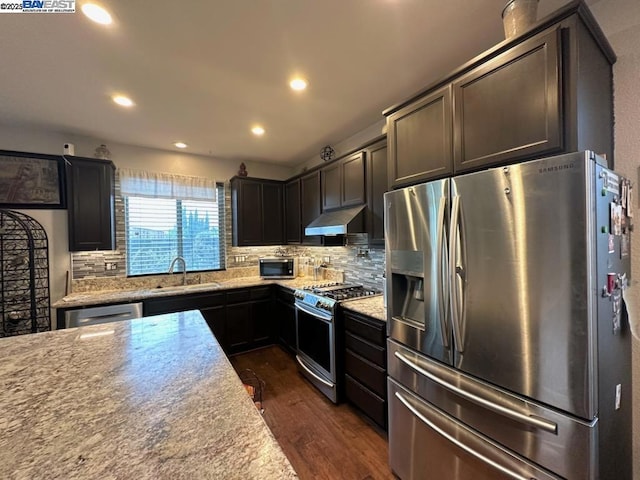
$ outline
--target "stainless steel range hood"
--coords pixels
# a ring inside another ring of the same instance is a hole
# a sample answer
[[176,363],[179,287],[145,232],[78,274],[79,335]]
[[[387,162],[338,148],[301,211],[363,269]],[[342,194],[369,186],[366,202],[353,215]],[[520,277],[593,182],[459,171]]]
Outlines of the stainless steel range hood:
[[359,233],[364,233],[364,211],[366,204],[354,207],[348,208],[323,213],[305,228],[305,235],[341,235]]

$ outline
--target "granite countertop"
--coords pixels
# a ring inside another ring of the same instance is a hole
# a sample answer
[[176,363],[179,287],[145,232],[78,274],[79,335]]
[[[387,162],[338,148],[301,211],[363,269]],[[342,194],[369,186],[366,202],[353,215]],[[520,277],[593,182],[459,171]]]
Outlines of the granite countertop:
[[0,339],[0,479],[121,479],[278,479],[297,478],[295,473],[199,312],[192,311],[127,321]]
[[376,295],[378,296],[367,297],[360,299],[347,301],[340,304],[342,308],[348,310],[363,314],[386,322],[387,318],[386,309],[384,306],[384,300],[382,295]]
[[139,301],[150,298],[188,294],[219,291],[229,289],[275,284],[293,289],[313,284],[318,282],[309,277],[301,277],[290,280],[265,280],[257,277],[244,277],[221,281],[184,286],[175,286],[159,288],[146,288],[131,290],[107,290],[76,293],[71,294],[54,303],[52,308],[66,308],[81,307],[89,305],[101,305],[113,303],[121,303]]

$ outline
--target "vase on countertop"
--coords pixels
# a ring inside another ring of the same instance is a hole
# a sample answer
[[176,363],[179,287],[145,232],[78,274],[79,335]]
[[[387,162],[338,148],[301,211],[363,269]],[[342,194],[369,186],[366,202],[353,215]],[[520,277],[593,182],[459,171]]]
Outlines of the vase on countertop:
[[111,152],[110,152],[105,144],[101,144],[100,146],[96,148],[94,153],[94,157],[100,159],[109,160],[111,156]]

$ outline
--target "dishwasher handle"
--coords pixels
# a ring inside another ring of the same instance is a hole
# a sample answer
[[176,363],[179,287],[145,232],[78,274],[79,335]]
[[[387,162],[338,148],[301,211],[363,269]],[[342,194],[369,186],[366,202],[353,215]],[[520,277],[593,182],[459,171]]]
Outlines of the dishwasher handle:
[[69,310],[65,311],[65,328],[70,328],[101,324],[110,322],[128,320],[143,317],[142,305],[141,301],[136,303],[124,304],[102,306]]

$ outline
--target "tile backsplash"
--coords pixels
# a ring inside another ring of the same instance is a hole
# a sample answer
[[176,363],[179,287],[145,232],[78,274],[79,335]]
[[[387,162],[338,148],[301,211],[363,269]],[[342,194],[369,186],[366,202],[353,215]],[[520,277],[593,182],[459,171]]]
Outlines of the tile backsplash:
[[[313,265],[324,264],[319,270],[320,278],[335,279],[344,271],[345,282],[360,283],[371,288],[382,288],[385,257],[383,249],[369,249],[366,245],[366,235],[350,235],[347,240],[349,244],[343,247],[306,247],[302,246],[232,247],[231,208],[230,186],[228,181],[225,185],[225,245],[226,273],[221,272],[214,275],[232,278],[239,276],[258,275],[258,258],[265,256],[274,256],[277,250],[299,258],[300,274],[313,276]],[[82,284],[97,289],[99,285],[118,288],[118,278],[121,282],[126,276],[126,259],[124,203],[120,194],[120,185],[116,172],[116,197],[115,201],[116,219],[116,250],[112,251],[80,252],[71,254],[74,291],[83,290]],[[132,282],[134,277],[126,281],[127,285]],[[140,282],[144,282],[144,277],[140,277]],[[160,275],[153,277],[164,277]]]

